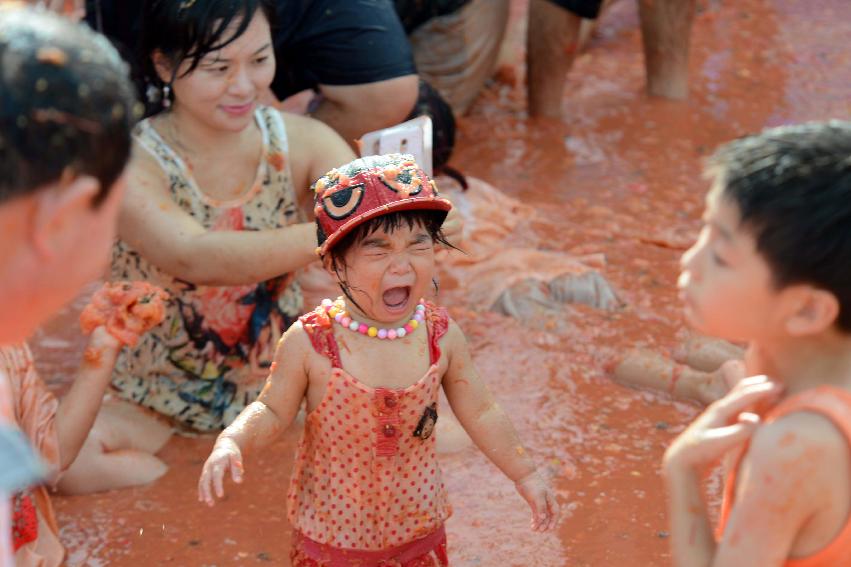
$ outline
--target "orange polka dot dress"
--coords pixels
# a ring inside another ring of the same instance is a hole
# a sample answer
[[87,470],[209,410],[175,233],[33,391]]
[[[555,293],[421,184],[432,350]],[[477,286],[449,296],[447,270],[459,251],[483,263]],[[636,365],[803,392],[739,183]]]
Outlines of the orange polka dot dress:
[[419,381],[404,389],[371,388],[341,368],[339,351],[331,326],[332,321],[321,306],[300,319],[316,351],[330,359],[333,368],[323,400],[307,417],[297,456],[288,496],[289,520],[300,535],[314,542],[343,550],[377,551],[402,546],[440,531],[451,512],[437,460],[431,415],[435,418],[441,380],[437,364],[441,355],[438,341],[447,332],[449,319],[445,309],[427,304],[425,317],[430,349],[430,368]]

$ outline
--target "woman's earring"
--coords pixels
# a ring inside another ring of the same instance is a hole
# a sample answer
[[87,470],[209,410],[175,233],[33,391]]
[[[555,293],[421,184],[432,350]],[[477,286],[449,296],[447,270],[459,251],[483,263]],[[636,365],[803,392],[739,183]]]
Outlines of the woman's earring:
[[169,109],[171,105],[171,98],[170,100],[171,89],[169,84],[163,85],[162,94],[162,105],[164,109]]

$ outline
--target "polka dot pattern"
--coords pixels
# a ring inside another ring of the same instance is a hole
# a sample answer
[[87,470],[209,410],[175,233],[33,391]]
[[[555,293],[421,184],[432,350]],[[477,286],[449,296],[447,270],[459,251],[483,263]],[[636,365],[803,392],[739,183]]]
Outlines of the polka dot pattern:
[[427,322],[432,356],[430,369],[419,381],[405,389],[370,388],[339,367],[338,350],[329,327],[320,319],[324,314],[316,310],[301,319],[317,352],[330,358],[334,367],[324,399],[308,417],[298,451],[288,497],[289,519],[295,529],[314,541],[344,549],[377,550],[398,546],[432,533],[441,526],[451,513],[436,456],[434,434],[424,439],[413,434],[427,408],[437,403],[440,385],[438,340],[449,327],[445,310],[427,305]]

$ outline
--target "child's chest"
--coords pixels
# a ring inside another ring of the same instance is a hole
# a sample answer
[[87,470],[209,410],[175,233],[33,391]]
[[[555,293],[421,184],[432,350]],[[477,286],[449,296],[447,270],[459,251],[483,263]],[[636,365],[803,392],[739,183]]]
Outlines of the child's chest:
[[[419,382],[428,371],[432,363],[427,332],[418,332],[409,337],[393,340],[383,340],[354,333],[335,332],[342,368],[360,383],[371,388],[405,389]],[[445,360],[438,360],[438,370],[444,364]]]

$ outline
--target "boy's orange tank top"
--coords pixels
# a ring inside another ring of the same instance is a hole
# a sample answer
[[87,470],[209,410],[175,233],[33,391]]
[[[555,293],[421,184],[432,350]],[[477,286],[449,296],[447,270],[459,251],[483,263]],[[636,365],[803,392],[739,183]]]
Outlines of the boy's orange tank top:
[[429,535],[440,529],[451,512],[437,459],[433,431],[441,382],[437,366],[441,355],[438,341],[447,332],[449,319],[444,309],[427,304],[425,320],[430,354],[430,368],[420,380],[405,389],[372,388],[347,373],[341,366],[339,351],[332,328],[333,321],[321,306],[300,319],[316,351],[330,360],[333,367],[322,402],[307,415],[303,434],[299,445],[288,496],[288,517],[295,529],[311,540],[337,548],[355,550],[380,550],[402,545]]
[[[834,387],[822,386],[792,396],[783,401],[770,411],[764,418],[767,423],[791,413],[804,411],[821,414],[829,419],[842,433],[851,447],[851,393]],[[851,557],[851,514],[834,540],[821,550],[807,557],[788,559],[784,567],[834,567],[848,564]],[[746,449],[739,455],[726,480],[717,533],[720,537],[726,525],[733,506],[738,468],[745,453]]]

